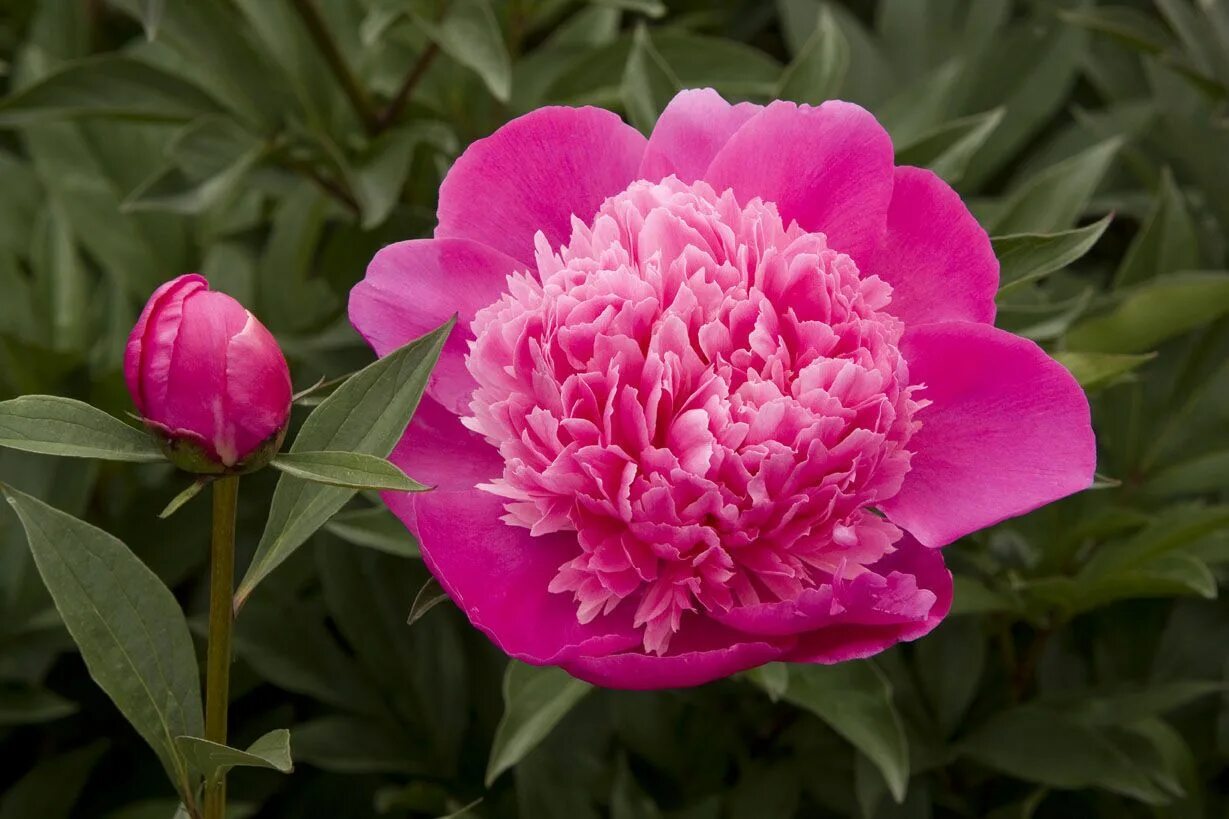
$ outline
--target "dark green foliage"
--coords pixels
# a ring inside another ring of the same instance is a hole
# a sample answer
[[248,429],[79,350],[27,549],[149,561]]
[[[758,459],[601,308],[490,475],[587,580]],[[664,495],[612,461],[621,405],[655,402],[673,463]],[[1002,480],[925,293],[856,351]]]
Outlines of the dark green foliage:
[[[393,240],[430,235],[439,180],[460,149],[512,117],[546,103],[607,105],[647,130],[675,88],[711,85],[732,98],[851,99],[869,107],[889,127],[903,161],[930,166],[954,183],[995,238],[1010,282],[1000,295],[999,325],[1042,342],[1078,375],[1092,394],[1103,487],[970,537],[944,551],[958,579],[954,615],[926,640],[840,670],[771,667],[697,690],[647,693],[600,692],[519,666],[504,685],[505,659],[430,587],[414,541],[366,493],[332,488],[346,512],[312,524],[246,602],[237,628],[233,746],[244,749],[276,729],[290,727],[294,774],[235,768],[230,785],[241,814],[268,817],[770,818],[781,817],[1223,817],[1229,808],[1229,607],[1217,597],[1229,571],[1229,1],[1215,0],[428,0],[0,0],[0,400],[38,392],[86,400],[120,418],[129,408],[120,371],[123,342],[144,298],[160,280],[195,269],[255,310],[285,344],[298,389],[360,369],[372,357],[343,317],[347,294],[375,250]],[[172,819],[177,805],[160,762],[91,680],[41,581],[17,517],[0,512],[0,817]],[[174,591],[199,639],[205,606],[203,503],[190,501],[167,522],[155,516],[188,483],[165,467],[79,461],[0,449],[0,481],[118,536]],[[256,553],[277,474],[246,478],[239,536],[243,563]]]

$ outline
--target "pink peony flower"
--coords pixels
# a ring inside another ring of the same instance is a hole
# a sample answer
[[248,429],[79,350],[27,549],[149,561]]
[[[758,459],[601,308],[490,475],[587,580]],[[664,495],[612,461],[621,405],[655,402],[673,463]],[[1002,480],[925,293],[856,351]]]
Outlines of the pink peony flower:
[[441,188],[436,236],[382,249],[351,296],[350,319],[381,355],[460,313],[425,400],[393,460],[438,487],[428,494],[387,496],[388,504],[420,539],[426,563],[470,619],[508,653],[530,663],[559,665],[580,678],[612,687],[649,688],[697,684],[774,660],[830,663],[869,655],[932,630],[951,607],[952,580],[936,547],[1089,486],[1096,452],[1087,401],[1071,375],[1033,343],[992,327],[999,268],[986,235],[953,191],[930,171],[894,165],[890,138],[868,112],[845,102],[730,106],[710,89],[679,93],[648,140],[603,109],[545,108],[511,122],[461,155]]
[[169,456],[184,468],[199,472],[220,472],[251,466],[276,452],[290,414],[292,390],[288,366],[278,344],[266,328],[238,302],[226,294],[209,291],[205,277],[190,273],[163,284],[151,296],[129,338],[125,356],[125,377],[129,391],[144,422],[162,438]]

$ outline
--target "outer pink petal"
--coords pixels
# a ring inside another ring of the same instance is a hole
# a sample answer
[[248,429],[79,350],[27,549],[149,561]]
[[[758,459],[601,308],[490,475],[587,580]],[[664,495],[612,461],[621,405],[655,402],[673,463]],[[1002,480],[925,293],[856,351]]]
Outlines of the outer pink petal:
[[698,618],[685,625],[671,641],[671,653],[666,656],[649,655],[636,650],[599,657],[588,656],[561,663],[570,674],[595,685],[628,690],[648,690],[699,685],[785,657],[794,643],[793,638],[747,640],[746,636],[707,620]]
[[490,136],[475,142],[458,158],[440,188],[436,237],[471,239],[491,246],[534,268],[534,236],[540,229],[554,248],[564,243],[570,235],[570,221],[573,214],[588,223],[606,197],[619,193],[635,180],[646,143],[645,138],[613,113],[597,108],[544,107],[511,121]]
[[999,282],[999,264],[986,233],[968,210],[957,193],[931,171],[905,166],[896,168],[894,186],[887,219],[887,230],[883,251],[869,271],[893,286],[891,311],[911,325],[951,321],[970,321],[992,324],[995,316],[995,296]]
[[385,493],[385,502],[419,537],[424,562],[471,621],[509,655],[533,664],[555,664],[581,656],[598,656],[640,644],[641,636],[631,625],[630,606],[585,625],[578,623],[575,604],[569,596],[548,593],[547,587],[561,565],[576,556],[579,547],[570,532],[532,538],[527,530],[502,522],[504,500],[474,487],[498,475],[503,467],[497,450],[462,426],[456,416],[429,400],[424,400],[392,459],[411,476],[439,488],[416,496],[400,493]]
[[[207,288],[207,280],[198,274],[186,274],[164,283],[151,295],[129,337],[125,350],[124,371],[127,387],[140,413],[145,414],[149,400],[146,395],[144,374],[153,369],[159,371],[160,392],[164,392],[166,373],[169,363],[169,349],[174,340],[182,310],[182,302],[190,294]],[[158,343],[160,334],[170,336],[165,340],[166,351],[157,363],[144,358],[161,347]]]
[[876,622],[876,618],[855,618],[850,622],[816,630],[802,636],[785,660],[828,664],[869,657],[898,643],[918,639],[933,630],[950,611],[953,590],[952,577],[938,552],[924,547],[907,535],[897,545],[897,551],[877,563],[872,570],[887,575],[897,573],[915,578],[917,588],[924,591],[931,602],[925,617],[895,622]]
[[719,192],[731,187],[742,204],[756,197],[775,203],[785,223],[795,220],[806,230],[824,232],[833,248],[852,257],[862,270],[870,269],[883,240],[893,185],[893,150],[889,136],[870,113],[851,103],[830,101],[816,107],[777,101],[744,124],[721,149],[703,177]]
[[640,177],[656,181],[673,174],[688,185],[702,178],[711,161],[739,127],[762,110],[762,106],[746,103],[731,106],[712,88],[680,91],[663,111],[650,137],[640,168]]
[[908,362],[911,382],[927,386],[920,396],[934,403],[915,416],[923,424],[910,443],[914,456],[900,493],[880,505],[892,521],[905,528],[927,546],[941,546],[971,532],[1089,487],[1095,468],[1095,445],[1087,399],[1072,375],[1031,341],[984,324],[949,323],[910,328],[902,338],[902,351]]
[[410,240],[387,246],[377,253],[368,267],[365,278],[350,291],[349,314],[352,323],[380,357],[434,329],[457,313],[459,322],[445,344],[429,384],[428,393],[456,413],[466,411],[474,383],[463,362],[473,336],[469,328],[477,311],[498,299],[507,287],[507,276],[522,264],[485,244],[461,239]]

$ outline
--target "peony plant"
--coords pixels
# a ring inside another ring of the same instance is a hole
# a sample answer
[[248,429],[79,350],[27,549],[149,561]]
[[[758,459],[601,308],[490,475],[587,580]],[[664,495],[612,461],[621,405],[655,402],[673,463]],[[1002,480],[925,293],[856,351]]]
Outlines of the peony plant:
[[708,89],[683,91],[668,104],[648,139],[610,112],[593,108],[546,107],[516,119],[466,149],[441,185],[435,236],[382,249],[351,294],[350,319],[380,356],[458,313],[427,395],[392,461],[438,488],[424,495],[388,494],[385,502],[419,538],[427,565],[472,622],[511,656],[535,665],[556,665],[595,685],[637,689],[695,685],[774,661],[833,663],[864,657],[931,631],[951,607],[952,580],[937,549],[971,532],[1087,488],[1094,481],[1095,445],[1086,397],[1074,377],[1033,342],[993,327],[999,267],[987,235],[952,189],[930,170],[895,165],[890,137],[869,112],[852,103],[733,105]]
[[[124,358],[125,380],[147,434],[86,403],[59,397],[30,395],[0,403],[0,445],[43,454],[147,463],[168,462],[194,479],[161,513],[167,518],[209,485],[213,493],[204,705],[202,710],[198,663],[185,616],[169,589],[119,540],[8,486],[0,487],[24,525],[38,570],[94,678],[159,756],[181,800],[181,814],[196,819],[222,819],[227,815],[226,774],[235,765],[291,771],[290,733],[276,729],[243,750],[227,745],[232,632],[236,615],[251,589],[360,490],[415,491],[426,489],[385,459],[411,417],[451,322],[348,378],[306,418],[289,452],[281,452],[294,402],[289,368],[277,341],[261,322],[232,297],[209,289],[206,278],[192,273],[169,281],[154,291],[129,337]],[[241,477],[270,465],[282,472],[271,508],[266,532],[237,596],[235,527]]]

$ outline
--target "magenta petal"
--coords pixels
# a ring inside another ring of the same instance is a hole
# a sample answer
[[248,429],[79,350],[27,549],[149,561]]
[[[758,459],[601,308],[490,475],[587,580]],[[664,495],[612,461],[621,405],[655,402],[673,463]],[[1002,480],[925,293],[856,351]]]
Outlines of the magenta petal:
[[586,656],[561,663],[571,675],[593,684],[611,688],[630,690],[648,690],[699,685],[784,658],[795,642],[791,639],[744,642],[745,635],[704,620],[696,620],[686,624],[672,642],[669,655],[661,656],[632,651],[598,657]]
[[873,571],[889,576],[905,576],[914,579],[916,600],[930,601],[925,616],[892,622],[892,618],[856,617],[852,621],[816,630],[801,636],[798,644],[785,659],[792,661],[830,664],[872,656],[899,642],[915,640],[932,631],[950,611],[953,590],[952,577],[944,564],[940,553],[924,547],[908,535],[897,544],[897,550],[871,567]]
[[711,161],[734,133],[749,119],[762,110],[762,106],[749,103],[730,105],[712,88],[679,91],[662,113],[650,137],[640,168],[640,178],[656,181],[672,174],[689,185],[703,176]]
[[910,328],[901,341],[913,383],[926,385],[920,396],[934,403],[917,414],[922,425],[909,444],[914,456],[900,493],[880,505],[889,518],[928,546],[941,546],[967,534],[1089,487],[1097,461],[1087,398],[1071,374],[1032,342],[985,324],[951,323]]
[[[157,396],[154,400],[160,407],[164,397],[170,361],[170,349],[177,333],[184,299],[195,292],[207,289],[207,279],[197,274],[186,274],[164,283],[151,295],[129,337],[125,350],[124,373],[127,386],[140,414],[147,414],[151,400],[151,386]],[[157,360],[143,360],[150,355],[157,356]],[[146,383],[147,376],[158,383]]]
[[896,171],[883,251],[869,271],[887,282],[894,288],[890,310],[910,325],[951,321],[970,321],[992,324],[995,316],[995,297],[999,282],[999,265],[986,232],[971,214],[955,191],[930,170],[900,166]]
[[775,101],[741,127],[720,150],[703,178],[720,191],[731,187],[742,204],[756,197],[775,203],[785,223],[795,220],[806,230],[825,233],[832,248],[851,256],[862,269],[870,269],[883,240],[893,185],[893,150],[889,136],[870,113],[852,103],[829,101],[817,107]]
[[383,248],[372,260],[363,279],[350,292],[349,319],[380,357],[432,330],[457,313],[459,322],[446,342],[428,388],[428,393],[455,412],[465,412],[474,383],[463,362],[473,336],[469,327],[477,311],[497,300],[507,287],[507,276],[520,265],[516,260],[481,243],[456,238],[403,241]]
[[533,268],[535,235],[540,229],[552,246],[557,247],[568,240],[573,215],[588,223],[606,197],[622,192],[636,177],[647,140],[612,112],[596,108],[546,107],[534,111],[509,122],[487,138],[474,142],[455,162],[440,188],[436,237],[470,239],[490,245]]
[[567,595],[549,594],[546,589],[560,566],[579,553],[574,533],[531,537],[528,530],[501,522],[504,500],[474,487],[500,473],[502,463],[495,448],[464,428],[456,417],[429,400],[423,402],[393,460],[409,474],[439,488],[422,494],[385,493],[386,504],[418,535],[424,562],[469,620],[509,655],[533,664],[554,664],[580,656],[598,656],[640,644],[641,636],[632,627],[629,606],[583,625],[577,621],[575,602]]

